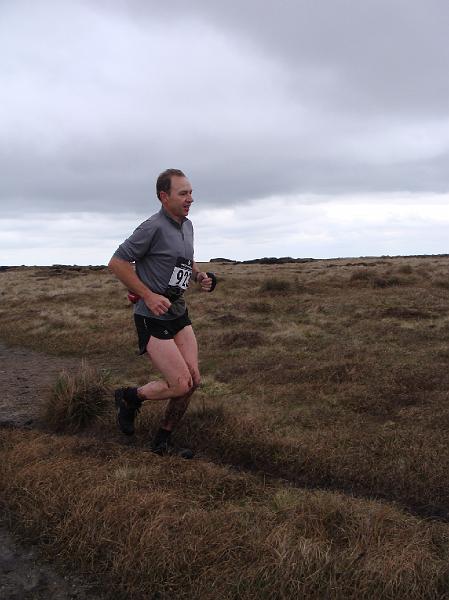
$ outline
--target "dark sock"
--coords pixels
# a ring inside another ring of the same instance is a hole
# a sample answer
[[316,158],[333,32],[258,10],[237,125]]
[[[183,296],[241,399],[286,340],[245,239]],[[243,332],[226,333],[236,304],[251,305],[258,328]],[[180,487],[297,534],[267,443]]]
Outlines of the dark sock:
[[155,447],[161,444],[169,442],[171,437],[171,431],[161,428],[160,428],[157,433],[154,440],[153,444]]
[[129,387],[124,389],[124,397],[127,403],[132,407],[133,407],[137,408],[141,406],[142,402],[142,401],[138,396],[136,387]]

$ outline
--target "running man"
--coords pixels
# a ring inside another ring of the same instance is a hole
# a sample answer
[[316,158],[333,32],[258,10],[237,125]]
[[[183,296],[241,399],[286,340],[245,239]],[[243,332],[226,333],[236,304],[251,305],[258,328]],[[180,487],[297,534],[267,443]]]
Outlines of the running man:
[[[140,354],[147,353],[151,362],[162,374],[163,380],[152,381],[140,387],[119,388],[115,392],[118,428],[126,435],[133,435],[135,416],[144,401],[168,401],[163,420],[151,447],[152,451],[161,456],[175,452],[170,436],[187,410],[191,397],[200,382],[197,341],[191,324],[183,295],[191,280],[200,285],[202,291],[209,292],[214,289],[216,281],[214,274],[199,271],[194,259],[192,222],[187,218],[193,200],[191,183],[181,170],[169,169],[159,175],[156,185],[157,195],[162,205],[161,210],[139,225],[132,235],[121,244],[109,262],[109,269],[128,289],[135,297],[134,318],[138,336]],[[191,458],[194,452],[185,448],[177,453],[185,458]]]

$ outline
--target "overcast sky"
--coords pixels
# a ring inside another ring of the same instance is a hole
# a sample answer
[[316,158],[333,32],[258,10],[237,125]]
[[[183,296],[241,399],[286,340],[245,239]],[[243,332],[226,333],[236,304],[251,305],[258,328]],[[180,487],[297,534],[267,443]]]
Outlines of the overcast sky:
[[183,168],[193,184],[195,201],[190,214],[195,227],[197,261],[220,257],[247,259],[268,256],[319,257],[449,253],[449,2],[442,0],[171,0],[0,0],[0,264],[106,264],[117,245],[160,206],[153,188],[158,173],[168,167]]

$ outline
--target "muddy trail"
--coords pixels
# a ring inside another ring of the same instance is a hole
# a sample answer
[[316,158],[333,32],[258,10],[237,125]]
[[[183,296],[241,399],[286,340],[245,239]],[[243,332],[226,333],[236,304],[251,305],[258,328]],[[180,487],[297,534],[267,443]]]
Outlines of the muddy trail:
[[33,427],[38,424],[39,414],[39,405],[42,394],[55,379],[58,373],[65,369],[69,370],[79,367],[80,359],[54,357],[24,349],[16,348],[8,348],[0,343],[0,384],[2,391],[0,398],[0,427]]
[[0,524],[0,600],[100,600],[99,596],[95,594],[90,583],[86,582],[82,576],[76,576],[72,574],[69,576],[58,573],[52,565],[39,558],[39,552],[34,545],[21,543],[8,531],[7,526]]

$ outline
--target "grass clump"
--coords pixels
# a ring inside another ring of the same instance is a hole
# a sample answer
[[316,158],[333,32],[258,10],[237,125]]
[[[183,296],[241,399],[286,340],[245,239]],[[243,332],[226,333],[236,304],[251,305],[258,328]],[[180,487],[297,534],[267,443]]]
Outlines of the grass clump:
[[262,283],[260,287],[260,292],[282,293],[287,292],[291,290],[291,285],[289,281],[280,279],[272,278],[266,278]]
[[350,274],[349,282],[356,282],[360,281],[364,282],[367,281],[371,281],[376,277],[376,273],[372,273],[367,269],[360,269]]
[[403,282],[399,277],[393,276],[387,277],[375,277],[372,281],[372,286],[376,288],[384,288],[401,285]]
[[405,265],[400,265],[397,269],[398,272],[407,275],[409,275],[413,273],[413,267],[409,264],[403,264]]
[[256,302],[251,302],[248,306],[248,310],[251,312],[256,313],[267,314],[273,311],[273,307],[269,304],[270,303],[258,301]]
[[73,374],[63,370],[57,377],[43,405],[43,420],[52,432],[65,432],[74,433],[83,429],[103,414],[107,406],[108,401],[107,397],[110,391],[108,384],[108,374],[104,371],[100,371],[89,366],[86,361],[82,361],[79,372]]
[[396,275],[380,274],[374,270],[366,269],[359,269],[351,274],[349,280],[350,285],[355,285],[364,283],[374,288],[385,288],[403,285],[406,282]]
[[399,306],[395,307],[389,307],[383,311],[382,316],[386,317],[390,317],[402,319],[427,319],[432,318],[432,314],[430,312],[421,310],[416,308],[408,307]]
[[445,289],[449,289],[449,278],[447,277],[440,277],[442,278],[437,278],[432,281],[432,285],[435,287]]

